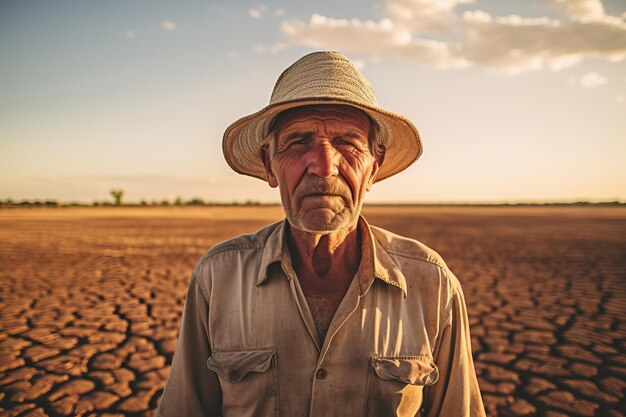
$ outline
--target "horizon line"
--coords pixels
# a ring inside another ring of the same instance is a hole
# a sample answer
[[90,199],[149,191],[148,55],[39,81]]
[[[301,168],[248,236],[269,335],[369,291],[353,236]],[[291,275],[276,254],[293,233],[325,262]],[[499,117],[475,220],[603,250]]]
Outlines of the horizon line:
[[[282,206],[281,201],[262,201],[253,199],[222,201],[211,201],[196,197],[188,200],[178,199],[142,199],[138,201],[125,201],[118,204],[110,200],[95,200],[88,202],[76,200],[62,201],[55,199],[24,199],[14,200],[9,198],[5,200],[0,200],[0,207],[40,206],[55,207],[66,207],[71,206],[90,207],[115,206],[122,207],[160,207],[169,206],[174,207],[197,206]],[[536,205],[626,205],[626,200],[618,198],[610,199],[526,199],[494,200],[449,200],[421,201],[417,200],[411,201],[374,201],[364,202],[363,207],[372,206],[513,206]]]

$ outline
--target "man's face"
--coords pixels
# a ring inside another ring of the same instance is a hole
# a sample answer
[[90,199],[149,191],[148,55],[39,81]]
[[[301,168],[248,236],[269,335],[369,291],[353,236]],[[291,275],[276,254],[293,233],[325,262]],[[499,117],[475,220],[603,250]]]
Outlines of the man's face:
[[379,166],[368,146],[368,136],[372,128],[370,120],[364,112],[348,106],[330,105],[319,105],[295,109],[281,115],[277,121],[275,129],[275,142],[269,144],[269,149],[264,156],[266,170],[270,186],[279,187],[283,206],[291,226],[304,231],[315,233],[330,233],[348,228],[356,224],[363,202],[363,197],[373,183]]

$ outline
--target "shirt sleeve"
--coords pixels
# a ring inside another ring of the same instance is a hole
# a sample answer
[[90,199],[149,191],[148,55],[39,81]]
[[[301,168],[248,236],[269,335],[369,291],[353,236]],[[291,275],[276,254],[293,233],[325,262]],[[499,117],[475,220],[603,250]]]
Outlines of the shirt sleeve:
[[425,389],[425,411],[424,416],[431,417],[443,416],[456,417],[480,417],[485,416],[485,411],[481,396],[473,362],[470,333],[467,311],[463,293],[458,281],[454,278],[455,282],[442,324],[439,342],[436,347],[435,362],[439,371],[439,379],[435,384]]
[[156,417],[216,417],[221,415],[221,392],[218,378],[215,373],[208,369],[206,364],[211,352],[207,328],[208,310],[208,304],[197,280],[194,275],[191,280],[184,306],[178,340],[169,375],[156,413]]

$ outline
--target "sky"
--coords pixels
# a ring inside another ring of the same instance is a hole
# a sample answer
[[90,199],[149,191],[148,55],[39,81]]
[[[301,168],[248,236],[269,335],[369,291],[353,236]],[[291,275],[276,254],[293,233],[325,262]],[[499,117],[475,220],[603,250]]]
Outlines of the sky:
[[126,201],[199,198],[220,202],[253,200],[279,202],[279,193],[260,180],[235,174],[225,163],[221,149],[222,132],[234,121],[267,106],[274,83],[282,71],[307,52],[336,49],[350,58],[375,88],[379,106],[410,118],[420,132],[425,150],[420,160],[401,173],[374,185],[366,202],[435,202],[626,201],[626,3],[622,0],[475,0],[287,1],[59,0],[0,1],[0,199],[50,199],[86,202],[110,200],[110,189],[124,189]]

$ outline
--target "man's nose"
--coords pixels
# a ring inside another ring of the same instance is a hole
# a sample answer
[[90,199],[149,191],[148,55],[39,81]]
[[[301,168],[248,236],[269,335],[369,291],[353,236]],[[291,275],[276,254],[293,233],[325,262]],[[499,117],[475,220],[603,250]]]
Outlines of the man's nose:
[[339,156],[337,151],[330,143],[320,143],[317,144],[309,150],[310,158],[308,162],[308,172],[322,178],[326,178],[339,175],[337,165]]

